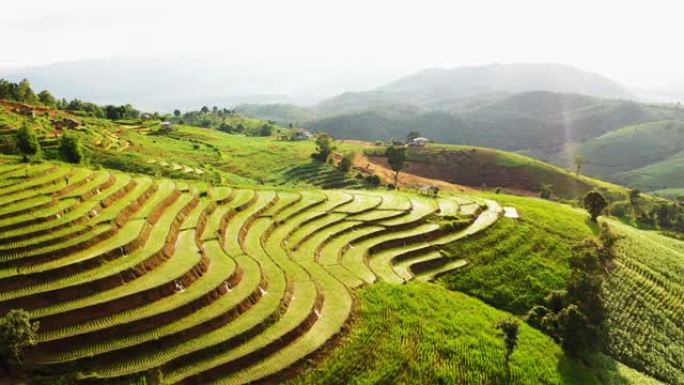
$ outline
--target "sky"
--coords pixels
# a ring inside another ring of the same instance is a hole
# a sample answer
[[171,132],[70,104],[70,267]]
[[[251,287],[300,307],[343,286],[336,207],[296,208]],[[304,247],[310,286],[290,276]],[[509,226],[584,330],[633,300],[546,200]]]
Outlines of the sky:
[[114,2],[79,0],[26,0],[4,2],[0,10],[0,32],[3,47],[0,56],[0,69],[47,64],[101,57],[170,54],[192,55],[246,63],[265,62],[339,71],[367,68],[394,74],[405,73],[428,67],[453,67],[494,63],[547,62],[570,64],[589,71],[598,72],[631,87],[665,87],[680,83],[684,89],[684,53],[681,42],[681,19],[684,12],[684,2],[657,0],[644,1],[580,0],[567,1],[503,0],[453,1],[317,0],[184,1],[170,0],[118,0]]

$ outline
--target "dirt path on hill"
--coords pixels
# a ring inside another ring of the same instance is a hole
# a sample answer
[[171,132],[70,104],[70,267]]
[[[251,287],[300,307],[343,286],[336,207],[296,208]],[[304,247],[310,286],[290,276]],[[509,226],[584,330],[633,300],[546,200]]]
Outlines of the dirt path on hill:
[[[478,190],[471,187],[450,183],[443,180],[423,177],[412,173],[418,171],[413,163],[408,162],[410,167],[405,171],[402,171],[399,175],[399,186],[405,186],[409,185],[418,186],[422,185],[437,186],[444,191],[465,192],[473,192]],[[390,184],[394,184],[394,172],[389,167],[385,159],[381,157],[374,157],[370,158],[363,154],[358,154],[355,158],[353,164],[357,167],[363,169],[367,169],[379,176],[383,183]]]

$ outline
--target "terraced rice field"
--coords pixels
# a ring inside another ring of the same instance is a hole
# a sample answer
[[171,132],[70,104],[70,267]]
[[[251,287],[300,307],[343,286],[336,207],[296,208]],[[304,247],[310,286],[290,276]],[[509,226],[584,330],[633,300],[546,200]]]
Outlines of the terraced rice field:
[[361,182],[352,178],[349,174],[332,167],[325,163],[313,162],[296,166],[288,169],[281,173],[276,179],[272,181],[276,184],[290,184],[294,182],[304,183],[326,189],[355,188],[363,187]]
[[[164,384],[243,384],[274,376],[309,356],[342,330],[353,309],[355,288],[379,281],[402,283],[415,279],[428,280],[466,265],[467,261],[440,254],[440,248],[486,229],[498,219],[501,209],[496,202],[465,197],[429,198],[407,194],[348,190],[270,191],[185,183],[48,164],[28,165],[4,164],[0,168],[0,315],[13,308],[25,308],[40,325],[38,345],[26,352],[25,362],[43,373],[75,373],[84,382],[124,383],[137,378],[162,373]],[[460,218],[459,228],[443,225],[446,219]]]

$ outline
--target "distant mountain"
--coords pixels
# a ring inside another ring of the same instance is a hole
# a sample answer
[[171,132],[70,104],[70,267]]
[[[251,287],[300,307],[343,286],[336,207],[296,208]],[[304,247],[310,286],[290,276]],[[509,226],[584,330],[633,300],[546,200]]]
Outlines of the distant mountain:
[[450,97],[462,97],[497,91],[502,92],[522,92],[536,90],[542,90],[619,98],[631,96],[624,88],[615,82],[601,75],[584,71],[570,66],[557,64],[524,64],[495,64],[483,66],[465,67],[450,69],[435,68],[425,70],[398,80],[380,88],[379,91],[403,94],[411,94],[423,97],[427,99]]
[[656,120],[670,116],[658,108],[625,100],[607,99],[575,94],[556,93],[547,91],[531,91],[510,96],[490,103],[480,102],[467,109],[434,110],[408,105],[393,105],[370,108],[359,112],[352,112],[312,121],[306,125],[313,129],[328,132],[337,137],[376,140],[391,137],[403,137],[410,131],[416,131],[438,142],[471,144],[495,147],[515,151],[522,151],[530,149],[541,150],[552,153],[562,148],[565,143],[590,139],[624,126]]
[[391,104],[401,103],[441,109],[457,106],[464,100],[485,95],[490,98],[530,91],[548,91],[614,98],[631,98],[630,93],[619,84],[601,75],[584,71],[567,65],[551,64],[493,64],[491,65],[449,69],[437,68],[427,69],[405,77],[373,90],[365,92],[349,92],[324,100],[316,106],[317,110],[331,115]]
[[491,100],[478,100],[467,107],[461,106],[446,110],[434,110],[408,105],[381,106],[320,119],[307,123],[309,129],[328,132],[336,137],[372,140],[381,140],[389,138],[404,138],[409,131],[417,131],[436,142],[485,146],[520,152],[573,169],[574,154],[581,154],[587,162],[583,170],[592,175],[644,189],[649,191],[684,187],[684,174],[677,174],[684,166],[680,166],[684,149],[684,110],[676,105],[649,105],[632,101],[546,91],[531,91]]

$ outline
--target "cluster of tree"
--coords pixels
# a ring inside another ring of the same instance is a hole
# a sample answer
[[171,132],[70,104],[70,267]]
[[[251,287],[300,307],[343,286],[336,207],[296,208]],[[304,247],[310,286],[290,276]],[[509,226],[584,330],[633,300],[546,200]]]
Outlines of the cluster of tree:
[[617,201],[610,204],[608,211],[612,215],[636,222],[643,226],[669,231],[674,231],[684,233],[684,196],[679,197],[672,201],[662,201],[655,203],[643,200],[639,189],[634,189],[630,191],[628,200]]
[[10,82],[4,79],[0,79],[0,99],[4,99],[19,102],[31,104],[39,104],[54,105],[56,99],[46,90],[45,90],[36,95],[32,89],[28,80],[24,79],[17,83]]
[[533,307],[529,312],[526,317],[529,324],[543,331],[559,342],[568,353],[577,356],[580,352],[597,350],[602,342],[604,321],[606,316],[603,292],[603,287],[606,275],[611,268],[614,255],[614,245],[618,238],[610,230],[607,225],[603,223],[598,239],[592,238],[586,240],[575,248],[575,253],[571,261],[572,273],[566,290],[552,292],[545,300],[543,304]]
[[[225,123],[227,118],[235,115],[235,111],[231,109],[214,107],[210,108],[204,105],[200,110],[194,111],[188,111],[184,113],[177,109],[173,111],[173,116],[171,120],[180,124],[186,124],[206,128],[219,128],[221,124]],[[226,131],[225,125],[222,131]]]
[[138,119],[141,115],[140,111],[134,108],[129,104],[117,106],[111,105],[99,106],[93,103],[83,101],[76,99],[69,101],[63,98],[59,99],[55,98],[49,91],[44,90],[36,94],[33,90],[29,81],[24,79],[17,83],[14,83],[0,78],[0,99],[4,99],[19,102],[36,105],[38,104],[63,110],[80,111],[90,116],[115,120],[126,119]]
[[213,128],[226,133],[235,134],[244,134],[250,136],[271,136],[275,129],[275,122],[270,120],[255,129],[246,128],[242,123],[234,124],[230,124],[230,118],[237,116],[235,109],[220,108],[215,106],[210,108],[204,105],[199,111],[190,111],[183,113],[179,109],[174,110],[173,115],[166,117],[171,121],[180,124],[184,124],[206,128]]

